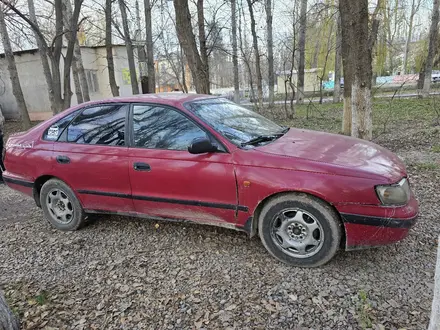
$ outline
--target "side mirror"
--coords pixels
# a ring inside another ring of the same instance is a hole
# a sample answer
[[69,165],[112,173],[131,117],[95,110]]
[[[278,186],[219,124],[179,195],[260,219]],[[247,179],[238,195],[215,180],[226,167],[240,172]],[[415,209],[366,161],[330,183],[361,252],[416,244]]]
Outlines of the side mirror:
[[192,142],[190,146],[188,147],[188,151],[192,154],[196,154],[209,153],[217,151],[217,146],[213,145],[209,139],[205,137],[201,138],[195,138]]

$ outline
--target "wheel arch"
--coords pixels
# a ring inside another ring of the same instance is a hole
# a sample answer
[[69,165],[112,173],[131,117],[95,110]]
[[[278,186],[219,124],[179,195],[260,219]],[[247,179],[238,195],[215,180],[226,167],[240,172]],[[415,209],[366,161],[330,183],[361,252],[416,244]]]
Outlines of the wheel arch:
[[52,179],[55,179],[61,181],[69,187],[76,196],[80,204],[82,205],[81,201],[78,197],[76,192],[75,191],[70,185],[60,178],[54,175],[47,174],[39,176],[34,182],[33,189],[33,197],[36,204],[40,209],[41,207],[40,198],[40,194],[42,186],[48,181]]
[[273,199],[284,195],[293,194],[304,194],[322,202],[329,206],[333,210],[341,224],[342,228],[341,247],[345,248],[346,236],[345,227],[341,216],[339,212],[333,204],[327,201],[320,196],[309,192],[293,190],[287,190],[274,193],[266,197],[260,201],[254,211],[252,217],[248,221],[245,226],[248,229],[246,230],[249,234],[251,238],[256,235],[258,231],[258,227],[259,217],[263,208],[269,201]]

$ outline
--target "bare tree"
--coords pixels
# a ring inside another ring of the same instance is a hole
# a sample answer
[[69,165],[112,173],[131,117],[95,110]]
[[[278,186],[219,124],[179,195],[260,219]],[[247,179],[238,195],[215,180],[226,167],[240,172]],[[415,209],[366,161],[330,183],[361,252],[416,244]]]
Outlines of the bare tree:
[[188,4],[188,0],[174,0],[174,6],[176,14],[176,26],[179,42],[183,50],[192,75],[194,85],[197,93],[204,94],[209,94],[209,77],[198,51],[191,22],[191,16]]
[[[199,42],[200,52],[200,56],[202,63],[202,67],[205,73],[206,78],[207,78],[209,82],[209,62],[208,57],[207,40],[205,30],[204,6],[204,0],[197,0],[197,6],[198,28]],[[211,93],[210,92],[209,87],[210,87],[208,83],[208,90],[207,94]]]
[[[244,62],[248,75],[248,79],[245,78],[245,81],[248,80],[250,88],[250,92],[251,98],[255,99],[255,95],[253,79],[253,74],[251,66],[250,60],[252,53],[247,51],[249,48],[247,44],[246,29],[245,30],[246,23],[246,19],[244,10],[242,2],[240,0],[239,19],[238,23],[239,41],[239,47],[241,54],[242,61]],[[243,19],[243,24],[241,23]],[[241,27],[244,26],[244,28]]]
[[236,4],[236,0],[231,0],[231,15],[232,19],[231,23],[232,43],[232,56],[233,64],[234,86],[234,100],[237,104],[240,100],[239,89],[239,82],[238,61],[238,57],[237,34],[237,22],[236,20],[237,16]]
[[46,82],[48,82],[48,89],[53,91],[54,99],[54,104],[52,108],[59,112],[70,106],[71,97],[70,74],[72,62],[77,29],[79,16],[83,0],[75,0],[73,13],[69,28],[66,32],[70,33],[73,37],[68,43],[65,57],[64,58],[64,92],[62,96],[61,83],[60,62],[63,48],[62,37],[65,33],[63,30],[63,9],[62,0],[55,0],[53,3],[55,11],[55,36],[52,41],[50,47],[47,43],[44,35],[38,25],[36,24],[19,10],[10,2],[6,0],[0,0],[4,4],[20,17],[24,21],[25,21],[37,36],[40,42],[41,49],[38,50],[48,56],[51,62],[52,86],[49,85],[50,80],[46,78]]
[[133,48],[128,22],[126,8],[126,4],[123,0],[119,0],[119,6],[121,14],[123,30],[124,35],[124,39],[126,47],[128,64],[129,65],[130,79],[132,90],[133,95],[139,94],[139,88],[136,71]]
[[108,68],[109,82],[113,97],[119,96],[119,87],[116,82],[115,75],[115,69],[113,56],[112,37],[112,0],[106,0],[105,7],[105,34],[106,56],[107,64]]
[[[79,43],[78,38],[75,38],[74,43],[74,56],[72,60],[72,73],[75,69],[78,75],[80,83],[80,89],[83,101],[90,101],[89,91],[88,84],[83,63],[81,51]],[[69,24],[72,20],[72,8],[70,0],[63,0],[63,14],[64,22],[65,26],[69,26]],[[66,39],[71,38],[71,33],[66,33]],[[79,29],[78,28],[77,22],[75,22],[75,30]]]
[[25,131],[30,127],[30,120],[27,108],[21,87],[17,69],[13,52],[5,20],[5,14],[2,7],[0,7],[0,33],[4,50],[5,56],[7,60],[8,66],[8,70],[10,77],[12,87],[12,91],[17,103],[17,105],[21,115],[22,126]]
[[417,13],[419,9],[421,4],[421,0],[412,0],[410,14],[408,22],[408,29],[404,52],[403,69],[403,74],[407,73],[408,59],[409,52],[410,48],[410,44],[412,40],[412,36],[414,23],[414,18]]
[[299,104],[303,103],[304,95],[304,89],[305,67],[305,47],[306,39],[307,17],[307,0],[301,0],[300,19],[299,37],[298,46],[299,55],[298,72],[298,79],[297,86],[298,90],[296,96],[298,105]]
[[440,0],[433,0],[433,8],[431,24],[429,36],[429,43],[428,52],[425,63],[424,70],[424,77],[422,95],[426,97],[429,95],[431,81],[433,62],[437,46],[438,33],[439,15],[439,8]]
[[[77,97],[77,103],[82,103],[85,101],[90,101],[87,82],[83,65],[81,53],[79,43],[76,38],[74,41],[74,54],[72,60],[72,72],[75,88],[75,93]],[[69,41],[72,37],[72,34],[69,29],[72,18],[72,9],[71,5],[70,0],[63,0],[62,6],[63,14],[64,34]]]
[[[51,61],[51,65],[53,81],[53,87],[56,105],[57,105],[57,112],[61,112],[64,107],[64,105],[61,87],[61,80],[60,65],[62,52],[63,42],[62,38],[63,34],[63,23],[62,4],[62,0],[54,0],[55,18],[55,36],[51,44],[52,52],[50,57]],[[34,29],[35,32],[39,33],[41,40],[45,40],[44,36],[41,32]]]
[[263,96],[262,79],[260,59],[260,55],[258,43],[258,38],[256,30],[256,23],[254,15],[253,4],[253,0],[247,0],[248,6],[251,22],[251,29],[253,44],[253,48],[255,59],[255,66],[257,78],[257,82],[258,104],[261,109],[263,105]]
[[[49,99],[51,106],[52,113],[57,113],[57,106],[55,102],[54,95],[52,74],[50,68],[48,58],[48,51],[43,41],[40,37],[37,32],[34,31],[34,35],[36,40],[39,51],[40,57],[42,63],[43,71],[48,89],[48,93]],[[28,0],[28,4],[29,14],[30,19],[38,29],[38,24],[35,12],[34,0]]]
[[71,103],[71,97],[72,95],[70,83],[70,75],[72,63],[74,56],[74,48],[77,36],[77,30],[79,17],[82,4],[84,0],[74,0],[74,8],[72,18],[69,23],[68,30],[66,34],[70,34],[68,39],[68,43],[65,57],[64,58],[64,65],[63,76],[64,74],[63,85],[64,89],[63,93],[64,107],[65,109],[69,107]]
[[337,14],[336,37],[335,60],[334,84],[333,101],[335,103],[339,103],[340,101],[340,82],[341,78],[342,60],[342,53],[341,55],[342,49],[342,44],[341,25],[341,21],[339,11]]
[[153,49],[154,45],[153,41],[152,22],[152,17],[151,12],[152,8],[152,4],[150,0],[144,0],[144,6],[146,26],[146,49],[147,61],[148,89],[148,93],[155,93],[155,78],[154,55],[154,51]]
[[267,31],[268,65],[268,73],[269,95],[269,105],[271,108],[274,104],[274,89],[275,79],[274,71],[273,38],[273,30],[272,23],[273,19],[272,10],[272,0],[266,0],[266,21]]

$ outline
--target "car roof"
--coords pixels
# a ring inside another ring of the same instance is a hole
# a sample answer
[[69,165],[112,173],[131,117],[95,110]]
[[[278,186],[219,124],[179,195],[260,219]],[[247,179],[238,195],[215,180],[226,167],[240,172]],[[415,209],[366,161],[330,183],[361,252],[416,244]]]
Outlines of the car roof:
[[202,94],[184,93],[177,93],[168,92],[170,93],[146,94],[141,94],[132,96],[122,97],[117,97],[84,103],[81,106],[105,103],[130,102],[139,102],[156,103],[172,105],[182,104],[187,102],[206,99],[213,98],[211,99],[217,98],[217,96],[207,95]]

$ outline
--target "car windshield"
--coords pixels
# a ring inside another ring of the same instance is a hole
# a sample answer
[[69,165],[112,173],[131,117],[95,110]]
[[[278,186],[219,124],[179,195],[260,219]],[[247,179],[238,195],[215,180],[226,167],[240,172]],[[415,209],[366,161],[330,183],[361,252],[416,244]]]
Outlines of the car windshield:
[[267,143],[281,136],[286,131],[284,127],[279,126],[270,120],[250,110],[236,104],[226,99],[207,99],[200,101],[196,101],[186,104],[187,108],[197,116],[233,143],[239,146],[243,146],[249,144]]

